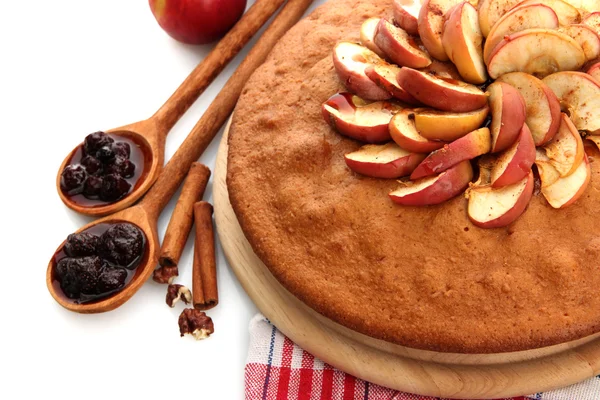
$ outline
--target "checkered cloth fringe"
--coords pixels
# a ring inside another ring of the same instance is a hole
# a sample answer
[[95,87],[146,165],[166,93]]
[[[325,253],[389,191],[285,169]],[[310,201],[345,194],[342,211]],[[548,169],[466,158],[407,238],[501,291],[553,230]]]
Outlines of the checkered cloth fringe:
[[[264,316],[259,314],[250,321],[250,346],[245,371],[245,400],[312,400],[316,399],[323,400],[333,399],[350,400],[442,400],[397,391],[366,382],[336,369],[304,351],[281,333],[264,317]],[[552,400],[600,400],[600,375],[578,384],[561,389],[507,400],[527,400],[531,399]]]

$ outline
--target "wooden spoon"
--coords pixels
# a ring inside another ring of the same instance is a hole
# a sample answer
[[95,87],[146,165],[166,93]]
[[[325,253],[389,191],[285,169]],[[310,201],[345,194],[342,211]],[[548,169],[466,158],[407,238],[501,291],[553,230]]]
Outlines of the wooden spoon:
[[[60,288],[53,279],[55,265],[53,256],[48,266],[46,280],[48,289],[55,300],[62,306],[72,311],[83,313],[97,313],[113,310],[131,298],[152,273],[157,263],[160,247],[157,231],[157,220],[161,212],[183,180],[192,163],[197,160],[216,135],[233,110],[246,82],[251,75],[264,61],[271,50],[286,31],[300,19],[313,0],[289,0],[243,61],[201,118],[169,162],[155,184],[140,203],[132,207],[92,222],[76,232],[80,232],[100,223],[130,222],[138,226],[144,233],[146,237],[147,254],[139,265],[133,278],[121,291],[105,299],[85,304],[76,304],[66,299]],[[58,247],[57,252],[64,246],[64,242]]]
[[127,138],[139,145],[145,158],[144,163],[144,170],[138,181],[130,193],[120,200],[112,203],[96,205],[85,205],[75,202],[71,197],[64,194],[60,187],[61,174],[81,144],[76,147],[64,160],[59,169],[56,181],[56,188],[61,199],[66,206],[79,213],[94,216],[102,216],[114,213],[133,204],[143,196],[157,179],[164,163],[165,141],[167,135],[175,124],[207,87],[229,62],[276,11],[284,0],[257,0],[241,19],[215,47],[209,54],[191,73],[161,108],[151,117],[145,120],[107,131]]

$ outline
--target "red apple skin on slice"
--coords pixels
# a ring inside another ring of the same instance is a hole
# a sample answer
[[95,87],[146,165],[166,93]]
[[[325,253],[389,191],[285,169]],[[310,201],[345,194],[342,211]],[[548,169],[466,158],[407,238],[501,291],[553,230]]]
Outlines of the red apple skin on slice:
[[423,137],[418,132],[416,128],[414,111],[405,109],[397,113],[391,120],[389,126],[389,132],[394,142],[395,142],[402,148],[415,153],[427,153],[443,147],[446,142],[438,141],[433,141]]
[[345,160],[348,167],[355,172],[367,176],[377,178],[398,178],[404,176],[409,175],[420,162],[425,158],[425,154],[413,153],[406,151],[393,142],[382,145],[366,145],[354,152],[345,155]]
[[592,134],[597,134],[600,130],[600,95],[600,81],[596,80],[590,75],[582,72],[572,71],[563,71],[548,76],[542,81],[552,90],[559,100],[562,108],[568,113],[572,121],[578,130],[583,131],[587,131]]
[[421,0],[395,0],[393,7],[394,22],[408,33],[412,35],[418,35],[418,17],[421,7]]
[[561,123],[558,132],[552,140],[540,149],[545,152],[549,162],[559,173],[560,177],[565,177],[575,172],[583,160],[585,151],[583,141],[578,131],[567,115],[563,113],[561,117]]
[[444,49],[442,42],[442,34],[445,14],[454,6],[462,2],[462,0],[425,0],[422,4],[418,20],[418,29],[419,35],[425,47],[431,56],[441,61],[447,61],[448,57]]
[[480,84],[486,82],[488,77],[486,67],[483,61],[482,50],[483,37],[480,30],[476,9],[470,3],[464,2],[453,7],[448,13],[444,25],[444,29],[442,37],[442,43],[446,53],[449,58],[456,66],[464,80],[469,83]]
[[398,204],[409,206],[421,206],[438,204],[448,200],[462,193],[471,181],[473,177],[473,170],[470,161],[464,161],[436,176],[424,178],[417,181],[400,182],[402,186],[389,194],[391,200]]
[[568,35],[555,30],[537,29],[527,29],[507,36],[493,49],[488,65],[488,72],[491,78],[495,79],[507,73],[520,71],[539,76],[546,76],[558,71],[577,70],[582,67],[586,60],[584,51],[578,43]]
[[374,82],[379,86],[391,93],[393,97],[403,102],[415,105],[420,105],[421,103],[400,86],[397,81],[397,75],[400,70],[400,68],[394,65],[385,63],[385,64],[371,65],[365,69],[365,74]]
[[413,180],[437,174],[463,161],[472,159],[476,157],[489,152],[491,147],[491,140],[489,128],[480,128],[450,143],[428,155],[416,168],[409,177]]
[[512,185],[524,179],[531,171],[532,166],[535,161],[536,153],[536,148],[530,131],[527,125],[524,123],[517,140],[514,144],[498,156],[491,171],[491,187],[496,188]]
[[468,200],[468,214],[471,221],[476,226],[487,229],[504,227],[516,221],[524,212],[532,197],[534,188],[534,180],[533,173],[530,171],[526,177],[514,184],[498,188],[487,185],[479,186],[472,186],[467,192]]
[[560,28],[560,31],[572,37],[582,48],[585,54],[586,60],[593,60],[600,56],[600,36],[589,26],[582,24],[574,24]]
[[473,111],[484,107],[487,102],[487,97],[485,93],[475,86],[450,79],[437,77],[427,73],[409,68],[403,67],[398,74],[398,83],[415,98],[424,104],[443,111],[462,112]]
[[590,26],[599,36],[600,34],[600,11],[596,11],[594,12],[589,14],[582,20],[583,24]]
[[389,131],[389,123],[393,115],[402,109],[399,105],[389,102],[380,102],[368,103],[361,99],[349,93],[338,93],[333,96],[322,105],[322,113],[327,123],[340,133],[351,138],[368,143],[379,143],[388,141],[391,139]]
[[486,64],[489,63],[490,56],[496,45],[502,41],[504,37],[523,30],[533,28],[557,29],[559,26],[558,17],[552,8],[541,4],[531,4],[512,9],[500,18],[490,31],[485,43],[483,53],[483,57]]
[[485,107],[471,112],[463,113],[455,113],[439,111],[431,109],[422,109],[415,112],[415,124],[418,132],[424,137],[431,140],[438,140],[450,142],[466,135],[482,126],[489,112],[489,107]]
[[560,178],[548,185],[544,185],[544,176],[539,169],[542,182],[541,192],[549,203],[554,208],[564,208],[576,202],[586,190],[589,184],[591,177],[591,171],[587,155],[584,155],[584,159],[575,172],[567,177]]
[[500,82],[494,82],[488,88],[490,106],[492,118],[490,129],[492,136],[492,152],[499,152],[508,148],[516,141],[526,119],[526,108],[524,99],[518,90],[506,83]]
[[581,15],[579,11],[573,6],[567,2],[560,0],[525,0],[513,6],[515,8],[533,4],[540,4],[548,6],[554,10],[559,20],[559,24],[564,26],[581,22]]
[[420,48],[419,38],[411,37],[407,32],[402,29],[397,27],[386,20],[382,18],[377,26],[374,39],[376,45],[386,54],[388,59],[399,65],[414,68],[424,68],[431,64],[431,59],[428,53]]
[[597,80],[600,81],[600,62],[594,63],[596,64],[591,65],[587,71],[587,73]]
[[502,76],[496,81],[508,83],[519,91],[523,97],[526,107],[526,122],[533,136],[536,146],[540,146],[551,140],[557,132],[561,119],[561,113],[559,100],[551,89],[539,79],[531,75],[521,72],[514,72]]
[[340,42],[334,47],[333,57],[333,61],[335,69],[339,78],[345,86],[347,90],[365,99],[372,100],[386,100],[392,97],[390,93],[380,87],[366,76],[365,70],[369,65],[378,64],[384,61],[376,54],[367,48],[354,43],[348,42]]
[[517,4],[520,3],[520,0],[480,0],[478,3],[478,17],[480,25],[480,28],[484,37],[488,37],[491,30],[498,20]]
[[380,20],[379,18],[369,18],[363,22],[360,32],[360,39],[363,46],[374,52],[381,57],[385,57],[385,53],[375,44],[374,39],[376,29],[378,24]]

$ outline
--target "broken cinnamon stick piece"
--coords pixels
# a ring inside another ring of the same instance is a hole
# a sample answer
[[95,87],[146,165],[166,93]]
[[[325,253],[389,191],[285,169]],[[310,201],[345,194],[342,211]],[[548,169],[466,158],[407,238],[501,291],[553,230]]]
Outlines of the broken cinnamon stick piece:
[[216,268],[215,249],[213,225],[212,217],[213,211],[212,205],[207,202],[201,201],[194,204],[194,215],[196,234],[194,252],[194,256],[192,278],[192,285],[193,305],[195,309],[202,310],[207,310],[214,307],[218,304],[218,294]]
[[205,190],[211,174],[210,169],[201,163],[195,162],[191,166],[170,220],[164,237],[159,258],[159,263],[160,267],[154,271],[153,280],[159,283],[172,283],[173,279],[178,275],[178,263],[188,238],[193,223],[194,203],[201,199]]

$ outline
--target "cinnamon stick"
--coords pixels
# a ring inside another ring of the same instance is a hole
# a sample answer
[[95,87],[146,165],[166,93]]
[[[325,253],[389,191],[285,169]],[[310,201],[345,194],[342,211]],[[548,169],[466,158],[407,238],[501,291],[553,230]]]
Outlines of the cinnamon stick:
[[207,202],[201,201],[194,204],[194,215],[196,235],[194,251],[194,256],[192,278],[192,287],[193,307],[199,310],[207,310],[214,307],[218,304],[218,294],[216,268],[215,249],[213,223],[212,219],[213,209],[212,205]]
[[154,271],[153,280],[159,283],[171,283],[174,277],[178,276],[178,264],[191,230],[193,221],[194,205],[198,200],[202,198],[211,174],[210,168],[198,162],[193,162],[190,168],[167,228],[163,241],[159,258],[160,267]]

